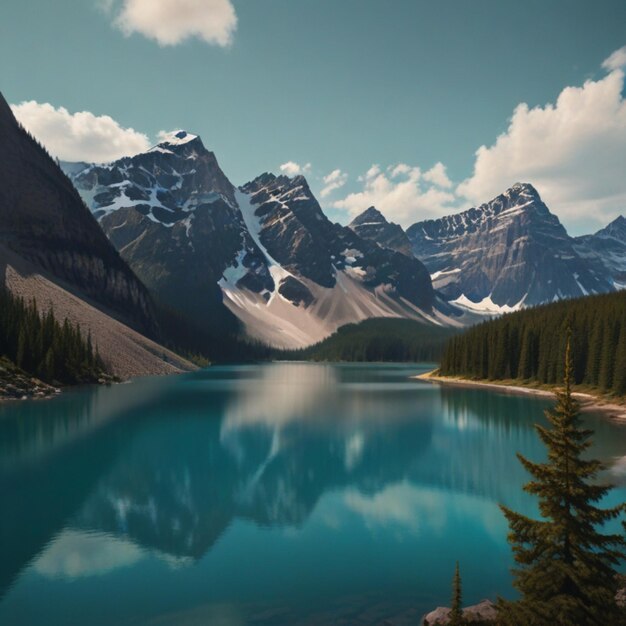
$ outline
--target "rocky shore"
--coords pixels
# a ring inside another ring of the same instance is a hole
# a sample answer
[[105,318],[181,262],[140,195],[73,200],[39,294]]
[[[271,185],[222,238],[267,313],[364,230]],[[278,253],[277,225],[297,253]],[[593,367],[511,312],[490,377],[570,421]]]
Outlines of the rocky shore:
[[45,383],[38,379],[30,376],[6,359],[0,357],[0,400],[9,399],[44,398],[59,394],[61,390]]
[[[463,611],[463,619],[468,625],[479,626],[485,626],[495,624],[497,617],[497,610],[495,604],[486,598],[478,604],[466,607]],[[423,617],[421,622],[422,626],[442,626],[450,623],[450,617],[451,609],[447,607],[438,607]]]

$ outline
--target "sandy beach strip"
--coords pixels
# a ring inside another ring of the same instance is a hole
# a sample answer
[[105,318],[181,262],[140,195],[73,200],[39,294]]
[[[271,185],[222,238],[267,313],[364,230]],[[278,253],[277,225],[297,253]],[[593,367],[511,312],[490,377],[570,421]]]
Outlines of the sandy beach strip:
[[[460,377],[444,376],[436,374],[437,370],[414,376],[413,378],[433,383],[438,383],[452,386],[473,387],[485,388],[503,393],[519,395],[533,395],[547,397],[555,397],[555,391],[519,385],[511,385],[504,382],[493,381],[485,382],[466,379]],[[582,412],[602,413],[609,418],[626,424],[626,405],[617,404],[589,393],[573,392],[573,396],[580,404]]]

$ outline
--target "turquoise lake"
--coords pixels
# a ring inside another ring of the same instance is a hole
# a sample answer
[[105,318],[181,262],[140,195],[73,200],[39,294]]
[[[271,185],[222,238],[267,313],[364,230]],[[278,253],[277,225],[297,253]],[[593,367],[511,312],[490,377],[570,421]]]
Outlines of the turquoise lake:
[[[328,624],[415,623],[425,611],[448,603],[455,560],[460,562],[466,605],[501,594],[512,596],[507,528],[498,503],[535,515],[535,502],[520,489],[527,478],[515,456],[516,451],[538,461],[545,455],[533,429],[551,400],[478,389],[443,387],[410,378],[432,367],[425,365],[326,365],[290,363],[217,367],[175,377],[142,379],[126,384],[69,391],[51,400],[0,404],[0,624],[19,625],[239,625]],[[611,464],[607,478],[618,485],[607,502],[626,501],[626,428],[599,416],[585,415],[585,422],[596,430],[593,454]]]

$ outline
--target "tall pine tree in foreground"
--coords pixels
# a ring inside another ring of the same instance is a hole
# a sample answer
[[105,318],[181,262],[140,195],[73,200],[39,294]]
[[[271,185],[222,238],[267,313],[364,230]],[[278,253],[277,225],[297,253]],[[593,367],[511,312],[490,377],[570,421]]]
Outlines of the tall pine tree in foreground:
[[451,609],[449,619],[449,626],[463,626],[465,623],[463,616],[462,605],[462,593],[460,571],[458,560],[456,563],[452,587],[452,594]]
[[558,393],[555,407],[545,412],[551,426],[534,426],[548,450],[548,460],[544,463],[534,463],[518,454],[518,458],[534,479],[525,485],[526,491],[538,497],[542,520],[535,520],[501,506],[510,526],[509,540],[512,544],[516,563],[514,584],[521,594],[520,600],[512,602],[500,600],[500,615],[505,623],[520,626],[607,626],[625,623],[622,611],[615,602],[617,587],[615,567],[624,556],[625,540],[620,534],[601,534],[599,527],[622,514],[624,506],[603,509],[597,505],[612,487],[597,484],[596,479],[605,466],[599,461],[582,458],[583,454],[591,445],[592,431],[582,427],[578,404],[571,394],[573,367],[570,338],[568,335],[565,358],[564,389]]

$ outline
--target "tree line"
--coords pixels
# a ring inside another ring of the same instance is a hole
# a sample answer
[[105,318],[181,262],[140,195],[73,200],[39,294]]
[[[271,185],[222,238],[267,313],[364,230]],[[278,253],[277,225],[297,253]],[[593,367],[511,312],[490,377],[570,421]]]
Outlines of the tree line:
[[564,368],[562,357],[567,327],[571,329],[573,362],[572,381],[574,385],[587,385],[607,394],[626,395],[626,293],[619,292],[553,303],[505,315],[497,319],[484,322],[453,338],[448,342],[442,356],[440,371],[442,375],[456,375],[474,379],[506,380],[512,379],[549,384],[556,384],[563,380]]
[[328,338],[312,346],[297,350],[277,352],[274,358],[292,360],[371,362],[401,362],[438,361],[441,356],[445,343],[456,331],[452,329],[418,322],[414,320],[398,318],[375,318],[342,326]]
[[25,372],[51,384],[72,384],[94,382],[105,374],[105,367],[96,347],[94,348],[90,334],[84,337],[78,325],[74,325],[66,318],[62,323],[56,319],[53,310],[49,309],[45,314],[40,314],[35,299],[27,303],[24,299],[13,295],[5,288],[0,288],[0,355],[6,357]]

